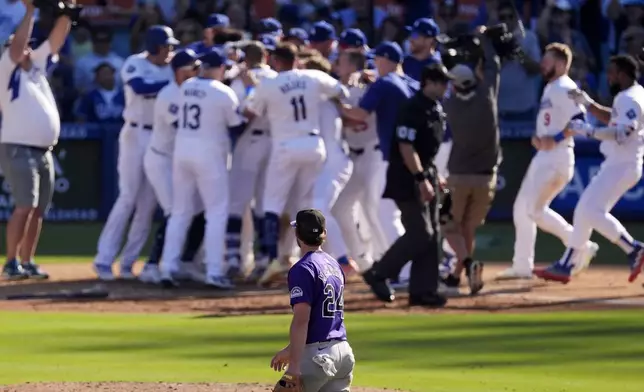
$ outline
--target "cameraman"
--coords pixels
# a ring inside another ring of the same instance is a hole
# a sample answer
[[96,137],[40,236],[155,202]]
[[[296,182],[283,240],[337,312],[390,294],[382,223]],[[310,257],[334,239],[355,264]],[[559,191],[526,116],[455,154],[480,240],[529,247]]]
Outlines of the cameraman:
[[0,162],[15,201],[15,207],[7,226],[7,262],[3,269],[3,276],[9,279],[24,279],[29,277],[45,279],[49,276],[33,262],[39,237],[42,220],[50,204],[54,189],[54,167],[51,150],[57,143],[60,131],[60,119],[58,109],[46,76],[48,58],[57,54],[64,43],[70,30],[71,20],[68,16],[59,15],[47,40],[33,50],[28,46],[33,27],[35,7],[31,0],[22,0],[26,8],[26,13],[14,35],[6,44],[0,60],[0,102],[3,112],[0,151]]
[[443,280],[448,287],[459,287],[462,270],[466,269],[471,294],[477,294],[483,287],[482,273],[483,265],[473,259],[476,230],[484,221],[495,194],[497,171],[501,159],[497,104],[500,74],[500,61],[492,42],[485,34],[486,28],[482,26],[475,31],[483,50],[483,58],[479,58],[474,70],[469,65],[459,64],[453,67],[451,71],[454,77],[452,94],[444,101],[444,107],[452,133],[453,144],[448,163],[449,178],[447,182],[452,195],[452,220],[445,226],[445,235],[456,254],[458,261],[453,273]]

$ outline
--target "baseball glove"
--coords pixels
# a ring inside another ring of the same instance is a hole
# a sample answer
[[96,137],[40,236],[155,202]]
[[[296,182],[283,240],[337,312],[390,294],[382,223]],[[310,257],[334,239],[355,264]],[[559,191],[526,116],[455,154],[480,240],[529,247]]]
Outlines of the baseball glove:
[[272,392],[303,392],[303,385],[301,380],[298,376],[294,376],[289,374],[284,374],[280,380],[276,384]]

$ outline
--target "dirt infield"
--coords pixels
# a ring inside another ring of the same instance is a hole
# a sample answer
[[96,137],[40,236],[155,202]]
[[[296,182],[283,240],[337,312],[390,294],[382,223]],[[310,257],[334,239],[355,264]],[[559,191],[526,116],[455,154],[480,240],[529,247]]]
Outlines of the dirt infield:
[[[24,384],[7,387],[0,386],[0,392],[113,392],[122,392],[126,391],[147,392],[259,392],[265,392],[273,390],[271,386],[258,384],[217,384],[213,383],[205,384],[167,383],[105,383],[38,383]],[[392,392],[395,390],[387,389],[378,389],[355,387],[351,387],[352,392]]]
[[[81,264],[48,266],[48,270],[52,276],[51,281],[0,282],[0,309],[13,310],[79,311],[84,312],[142,312],[153,313],[176,312],[192,312],[210,316],[286,313],[290,311],[285,289],[281,288],[261,290],[251,286],[242,286],[233,292],[218,291],[195,284],[188,284],[176,290],[167,290],[133,281],[120,281],[100,283],[95,279],[90,266]],[[494,276],[504,265],[488,264],[485,273],[488,282],[484,290],[476,297],[468,297],[466,287],[460,289],[461,294],[453,293],[446,309],[437,312],[497,312],[610,309],[624,307],[644,307],[644,289],[640,283],[627,284],[627,267],[619,268],[593,267],[567,285],[531,280],[500,282],[493,281]],[[406,294],[401,291],[395,304],[385,305],[375,300],[360,279],[353,277],[348,284],[345,296],[345,305],[348,312],[427,312],[427,310],[406,307]],[[103,292],[107,298],[67,298],[69,293],[85,290],[90,293]],[[24,300],[5,300],[10,296],[35,293],[47,296],[47,298]]]

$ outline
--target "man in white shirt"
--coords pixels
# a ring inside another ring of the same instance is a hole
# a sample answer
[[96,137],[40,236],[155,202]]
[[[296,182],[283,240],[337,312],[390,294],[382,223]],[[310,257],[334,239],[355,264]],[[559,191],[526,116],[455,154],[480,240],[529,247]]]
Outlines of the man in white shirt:
[[546,280],[568,283],[577,266],[584,265],[584,246],[594,229],[622,249],[628,258],[631,270],[628,280],[632,283],[641,272],[644,265],[644,244],[634,239],[617,219],[609,213],[626,192],[638,183],[641,178],[644,152],[644,89],[637,81],[639,74],[639,66],[637,60],[628,55],[619,55],[611,58],[607,70],[607,77],[611,91],[615,96],[612,109],[595,103],[581,90],[572,90],[570,94],[571,98],[587,107],[588,111],[608,126],[597,127],[579,120],[573,120],[568,127],[567,133],[590,137],[601,141],[600,150],[605,158],[598,172],[585,189],[575,209],[573,220],[574,229],[570,236],[569,244],[562,257],[548,268],[541,270],[535,270],[535,275]]
[[49,276],[34,263],[34,257],[41,230],[42,219],[51,203],[54,183],[54,168],[51,150],[57,144],[60,131],[60,119],[56,103],[46,77],[47,64],[50,57],[56,55],[64,43],[71,25],[70,19],[65,15],[58,18],[47,40],[33,50],[28,46],[33,27],[35,8],[30,0],[23,0],[26,12],[14,36],[10,38],[0,59],[0,105],[3,110],[2,129],[0,140],[0,162],[15,202],[15,209],[7,224],[7,244],[6,249],[7,261],[3,269],[3,277],[10,279],[24,279],[29,277],[45,279]]
[[112,34],[110,30],[106,28],[95,28],[92,32],[92,52],[82,57],[76,61],[74,72],[74,81],[75,87],[81,91],[87,91],[93,87],[94,75],[94,71],[99,64],[104,63],[110,64],[116,72],[115,76],[118,84],[120,83],[120,72],[124,62],[123,58],[111,51]]

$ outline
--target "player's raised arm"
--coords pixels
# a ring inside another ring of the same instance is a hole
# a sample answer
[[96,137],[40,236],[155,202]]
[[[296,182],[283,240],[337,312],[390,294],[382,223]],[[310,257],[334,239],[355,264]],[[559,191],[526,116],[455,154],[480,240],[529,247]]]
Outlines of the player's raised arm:
[[[70,31],[72,21],[70,17],[66,15],[59,15],[56,20],[53,28],[49,35],[48,40],[50,47],[51,54],[58,54],[60,50],[64,44]],[[76,5],[76,0],[68,0],[68,4],[69,3]]]
[[26,8],[26,12],[22,20],[15,33],[9,46],[9,57],[12,63],[16,64],[20,63],[25,55],[33,28],[35,7],[33,5],[31,0],[22,0]]
[[603,106],[592,100],[587,93],[580,89],[576,89],[568,92],[568,97],[578,104],[583,106],[595,117],[602,123],[607,124],[610,122],[611,112],[611,108]]

